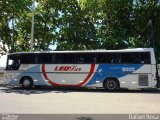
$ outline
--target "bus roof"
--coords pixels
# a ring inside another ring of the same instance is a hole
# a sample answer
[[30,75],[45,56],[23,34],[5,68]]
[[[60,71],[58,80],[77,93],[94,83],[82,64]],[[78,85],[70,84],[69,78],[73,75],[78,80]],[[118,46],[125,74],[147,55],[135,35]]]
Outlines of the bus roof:
[[42,51],[27,52],[21,52],[11,53],[8,55],[21,54],[32,54],[36,53],[34,54],[39,53],[94,53],[105,52],[103,53],[108,52],[148,52],[153,51],[153,48],[132,48],[130,49],[113,50],[104,50],[106,49],[102,50],[97,49],[99,50],[84,50],[70,51],[44,51],[40,52]]

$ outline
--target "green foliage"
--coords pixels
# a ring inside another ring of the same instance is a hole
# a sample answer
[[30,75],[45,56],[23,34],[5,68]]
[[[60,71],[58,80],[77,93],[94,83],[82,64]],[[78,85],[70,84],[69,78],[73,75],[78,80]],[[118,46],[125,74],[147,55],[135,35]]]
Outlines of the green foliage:
[[59,4],[61,4],[61,8],[60,13],[61,11],[61,15],[58,19],[59,24],[58,25],[59,29],[60,29],[57,35],[57,49],[60,50],[71,50],[88,49],[95,49],[97,48],[96,43],[97,45],[96,32],[94,25],[91,21],[90,18],[91,20],[90,16],[87,15],[86,11],[81,9],[77,1],[73,0],[68,1],[63,1]]
[[[55,45],[57,46],[56,50],[63,50],[96,49],[121,49],[125,48],[146,47],[153,47],[153,42],[152,27],[154,31],[156,53],[157,59],[160,61],[160,19],[160,2],[157,0],[38,0],[37,5],[35,11],[35,21],[34,44],[34,50],[49,50],[49,45]],[[31,8],[32,2],[31,0],[0,0],[0,34],[1,42],[3,42],[3,45],[0,44],[0,54],[2,54],[2,49],[4,53],[5,52],[30,51],[31,26],[32,10]],[[148,21],[152,21],[152,23]]]
[[[20,19],[19,19],[21,14],[25,11],[29,11],[29,8],[28,8],[31,4],[30,0],[0,0],[0,39],[3,44],[3,45],[0,46],[5,52],[10,51],[8,52],[13,52],[17,51],[17,48],[15,48],[19,45],[17,44],[19,41],[19,35],[16,26]],[[1,50],[0,53],[1,55]],[[4,45],[6,46],[3,46]]]

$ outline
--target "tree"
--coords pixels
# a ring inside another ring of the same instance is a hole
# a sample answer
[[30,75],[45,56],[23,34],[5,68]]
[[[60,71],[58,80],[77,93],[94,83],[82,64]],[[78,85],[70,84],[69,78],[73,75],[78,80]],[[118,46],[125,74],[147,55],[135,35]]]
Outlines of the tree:
[[[160,43],[159,41],[160,37],[160,4],[158,0],[93,0],[37,0],[37,6],[35,12],[35,19],[34,50],[49,50],[49,45],[57,45],[57,50],[63,50],[96,49],[119,49],[141,47],[153,47],[153,42],[152,27],[155,39],[156,54],[160,62]],[[30,42],[31,24],[31,19],[32,15],[31,8],[32,3],[31,0],[0,0],[0,36],[2,44],[0,49],[11,52],[24,51],[29,51]],[[152,20],[152,26],[147,23]]]
[[[151,26],[148,26],[148,23],[151,19],[153,22],[153,26],[155,35],[156,43],[156,51],[160,51],[160,44],[159,40],[160,34],[160,30],[159,24],[160,20],[160,3],[156,0],[147,0],[149,1],[143,0],[98,0],[100,1],[94,0],[81,0],[81,6],[89,11],[89,15],[94,19],[93,24],[96,24],[96,32],[97,38],[101,48],[110,49],[116,49],[136,47],[152,47],[152,35]],[[160,54],[159,52],[157,52],[157,56],[158,54]]]
[[58,25],[59,31],[57,35],[57,49],[60,50],[70,50],[89,49],[95,49],[96,47],[97,42],[96,37],[96,31],[94,25],[90,20],[91,19],[90,16],[87,15],[85,10],[82,10],[78,3],[78,1],[72,0],[68,1],[62,0],[60,4],[61,4],[60,15],[58,19]]
[[[21,14],[25,11],[28,10],[28,6],[30,6],[31,2],[28,0],[1,0],[0,3],[0,24],[1,22],[0,27],[0,37],[3,44],[0,46],[4,48],[2,49],[7,52],[7,51],[12,52],[16,52],[17,50],[16,45],[17,47],[17,42],[18,34],[16,29],[16,25],[18,21],[19,23],[19,19],[18,19],[20,15]],[[8,47],[5,47],[6,46]]]

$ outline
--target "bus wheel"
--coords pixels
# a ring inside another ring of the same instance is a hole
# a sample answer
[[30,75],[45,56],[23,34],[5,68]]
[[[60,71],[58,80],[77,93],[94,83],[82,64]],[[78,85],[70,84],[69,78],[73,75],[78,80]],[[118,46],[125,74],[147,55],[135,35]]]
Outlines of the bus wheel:
[[28,77],[24,77],[20,80],[22,81],[20,82],[23,88],[28,89],[33,87],[33,82],[32,78]]
[[115,91],[119,89],[119,84],[117,80],[113,78],[109,78],[105,80],[103,85],[106,90],[109,91]]

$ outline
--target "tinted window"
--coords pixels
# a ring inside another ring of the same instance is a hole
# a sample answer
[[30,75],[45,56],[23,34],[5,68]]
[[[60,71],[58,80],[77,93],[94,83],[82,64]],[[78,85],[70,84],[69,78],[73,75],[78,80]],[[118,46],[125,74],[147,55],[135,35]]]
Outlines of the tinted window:
[[79,53],[77,54],[76,55],[76,63],[83,63],[81,64],[85,63],[83,64],[88,63],[94,63],[94,54],[90,53]]
[[129,53],[121,53],[120,59],[120,63],[125,63],[125,64],[129,63],[140,64],[150,64],[150,53],[148,52],[136,52],[138,53],[132,52],[134,53],[131,52]]
[[103,63],[110,64],[114,63],[114,64],[118,63],[127,64],[150,64],[151,62],[150,57],[150,53],[148,52],[129,52],[131,53],[128,52],[124,53],[53,53],[43,53],[25,54],[21,54],[21,57],[16,57],[16,55],[14,55],[10,56],[10,59],[15,59],[15,60],[19,59],[19,61],[23,64],[51,64],[53,63],[66,64],[64,63],[69,64],[77,63],[83,64],[95,63]]
[[144,61],[145,64],[151,64],[151,60],[150,53],[148,52],[143,52],[145,53],[141,53],[141,60]]
[[9,55],[8,57],[6,69],[9,70],[18,70],[20,66],[21,62],[21,55],[17,54],[13,55]]
[[139,63],[139,60],[138,60],[136,55],[138,54],[132,53],[121,53],[121,57],[120,60],[121,58],[120,63]]
[[107,64],[112,63],[117,63],[117,54],[115,53],[98,53],[96,56],[96,63],[109,63]]
[[22,64],[37,64],[38,62],[38,58],[37,54],[22,54]]
[[46,64],[53,63],[52,57],[53,58],[56,56],[49,53],[44,54],[43,52],[43,54],[39,54],[37,55],[38,57],[38,63],[43,63],[41,64],[45,63]]
[[75,63],[75,54],[69,54],[65,53],[67,54],[63,53],[59,53],[61,54],[57,54],[57,56],[56,63],[60,63],[65,64],[63,63],[70,64]]

